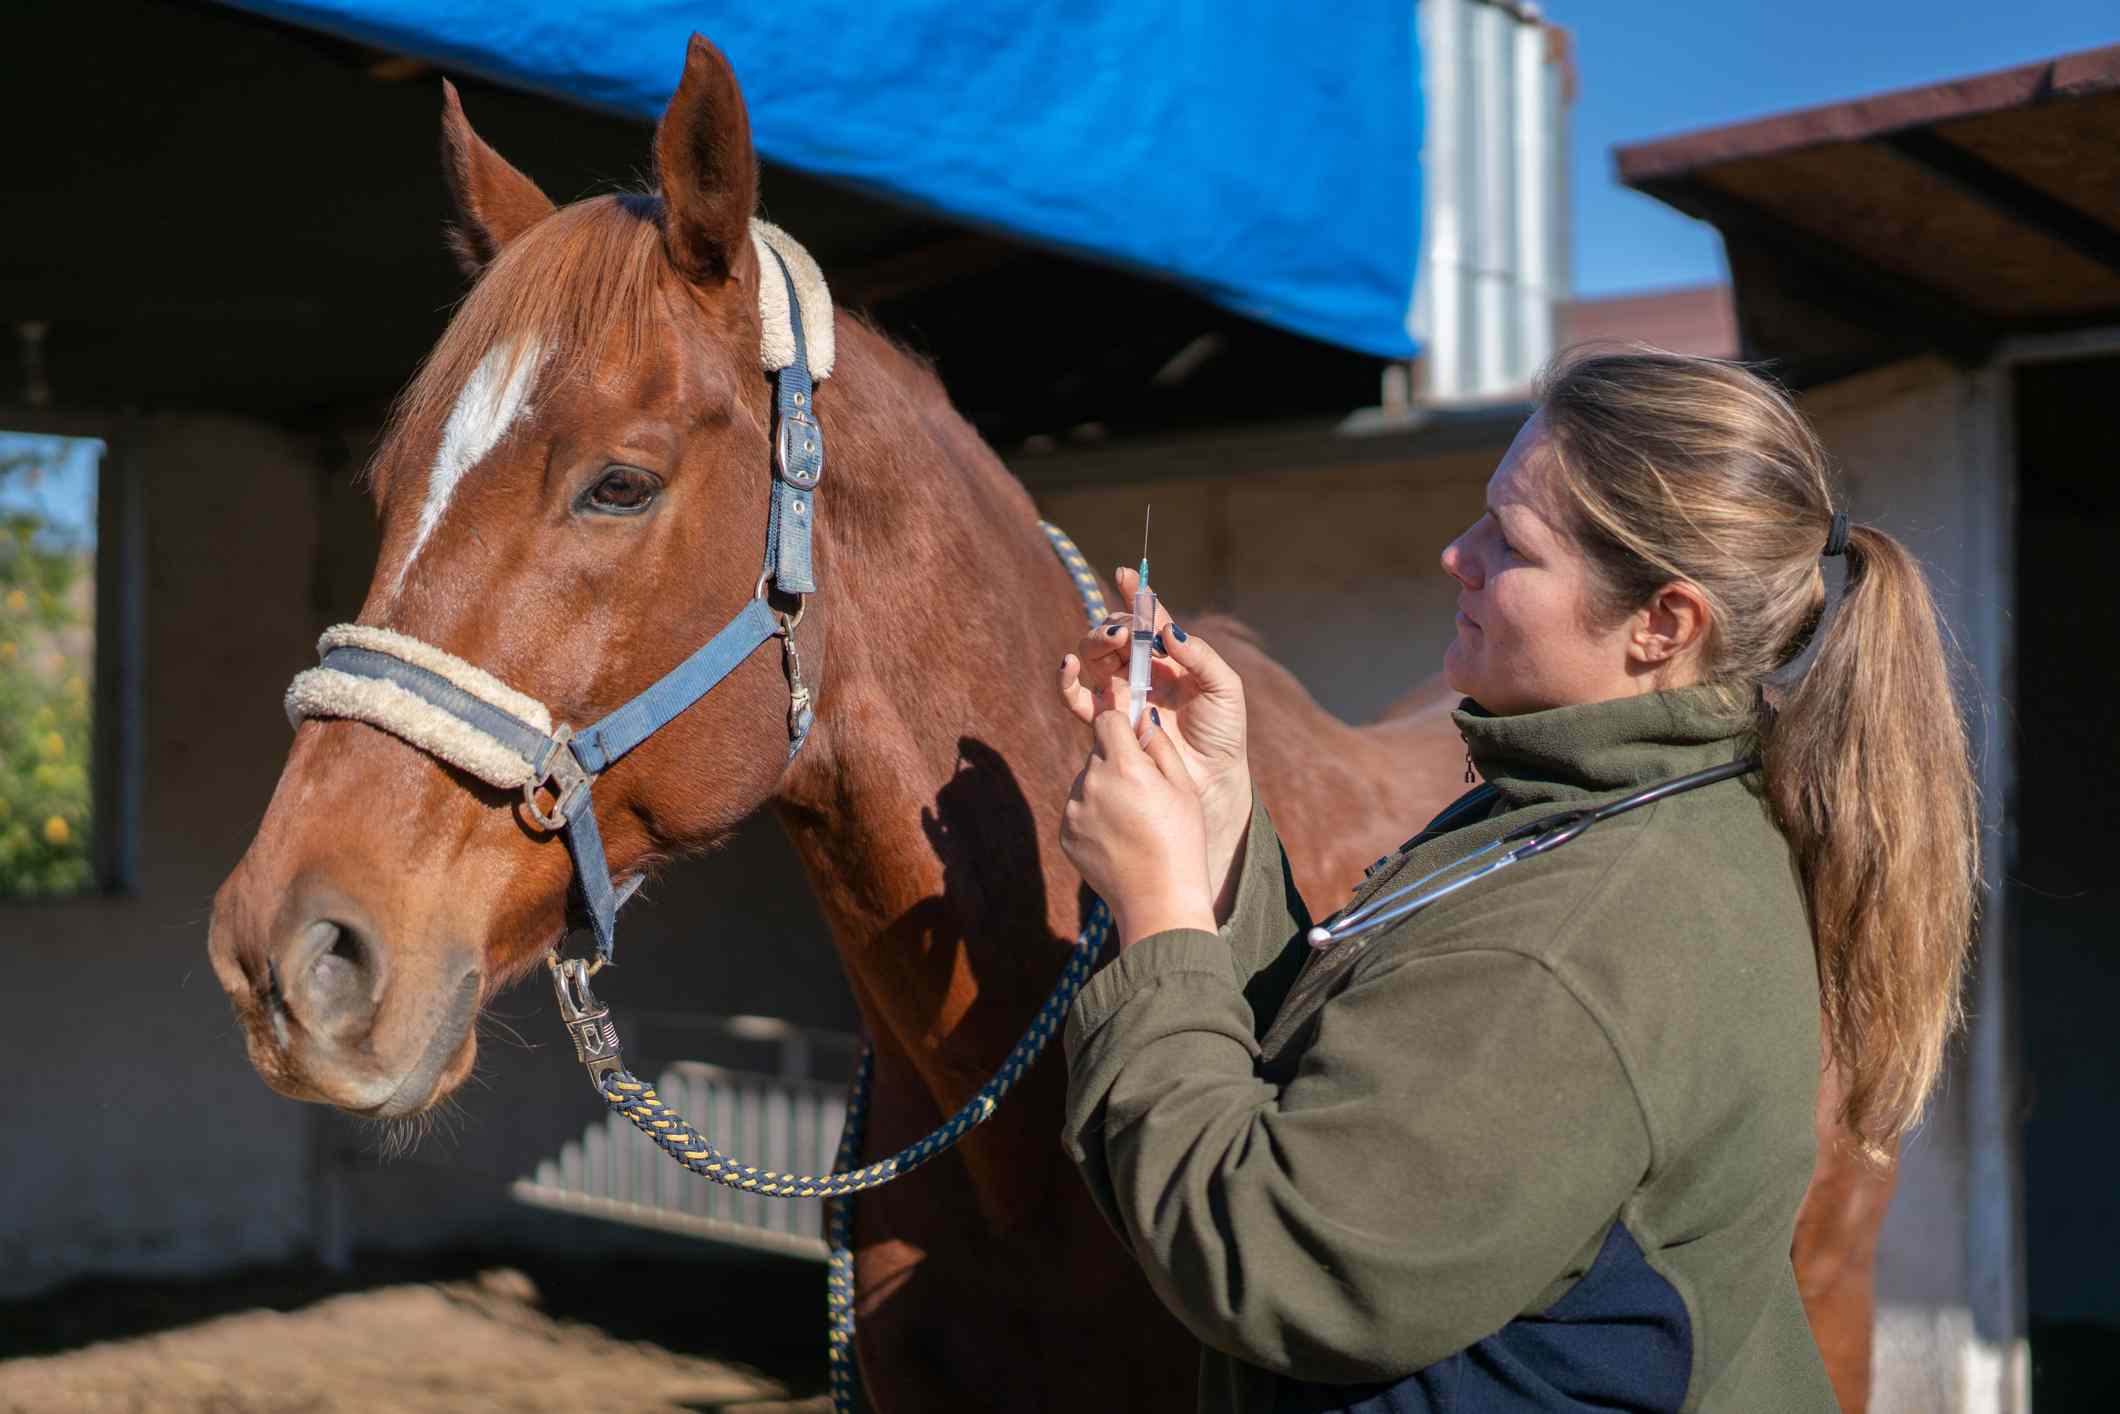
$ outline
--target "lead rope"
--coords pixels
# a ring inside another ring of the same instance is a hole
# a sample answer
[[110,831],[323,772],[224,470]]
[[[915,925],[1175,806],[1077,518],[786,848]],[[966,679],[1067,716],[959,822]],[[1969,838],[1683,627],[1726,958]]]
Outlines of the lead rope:
[[[827,1285],[828,1323],[828,1378],[835,1414],[854,1414],[858,1397],[853,1340],[856,1322],[853,1247],[853,1204],[851,1194],[825,1201],[826,1233],[829,1251]],[[846,1118],[834,1163],[834,1175],[850,1170],[858,1161],[864,1139],[866,1115],[873,1072],[873,1050],[864,1039],[850,1084]],[[1041,520],[1039,524],[1080,595],[1090,626],[1095,627],[1106,616],[1106,602],[1093,570],[1071,538],[1059,526]],[[1100,950],[1110,917],[1101,899],[1095,901],[1049,1008],[1065,993],[1059,1012],[1062,1016],[1082,983],[1072,979],[1077,959],[1085,959],[1084,976]]]
[[[846,1117],[832,1172],[826,1176],[782,1173],[742,1163],[714,1148],[694,1126],[624,1067],[609,1011],[590,992],[587,979],[598,967],[580,959],[555,960],[552,969],[564,1019],[597,1089],[607,1103],[683,1167],[711,1181],[763,1196],[825,1198],[829,1256],[827,1285],[829,1384],[836,1414],[853,1414],[857,1400],[853,1340],[856,1325],[851,1196],[894,1180],[945,1153],[989,1117],[1058,1030],[1074,998],[1093,971],[1112,919],[1102,899],[1092,902],[1056,986],[993,1077],[970,1100],[937,1129],[885,1159],[858,1168],[873,1073],[873,1050],[863,1042],[850,1086]],[[1063,530],[1042,520],[1039,524],[1075,585],[1091,627],[1103,620],[1107,603],[1086,559]]]

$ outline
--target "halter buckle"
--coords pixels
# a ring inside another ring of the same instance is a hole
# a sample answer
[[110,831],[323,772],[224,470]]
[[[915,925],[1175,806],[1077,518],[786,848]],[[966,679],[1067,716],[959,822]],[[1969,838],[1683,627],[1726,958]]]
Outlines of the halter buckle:
[[546,956],[563,1022],[574,1044],[577,1060],[588,1069],[592,1086],[600,1091],[603,1076],[624,1070],[618,1037],[607,1007],[593,994],[588,981],[600,965],[578,958],[559,959],[556,953]]
[[[823,462],[819,448],[820,436],[818,423],[807,411],[787,407],[780,412],[773,450],[775,473],[782,481],[800,490],[813,490],[821,481]],[[792,442],[797,435],[804,439],[804,445],[799,454]]]
[[[522,786],[525,811],[535,824],[547,831],[558,832],[567,826],[575,809],[586,801],[591,779],[569,747],[573,734],[570,725],[561,724],[554,732],[540,760],[533,763],[534,779]],[[540,803],[538,795],[549,783],[555,802],[549,812]]]

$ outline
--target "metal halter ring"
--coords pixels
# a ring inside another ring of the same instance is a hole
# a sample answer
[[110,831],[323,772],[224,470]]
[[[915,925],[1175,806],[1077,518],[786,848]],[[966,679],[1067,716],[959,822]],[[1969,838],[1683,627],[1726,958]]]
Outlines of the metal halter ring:
[[768,581],[771,577],[771,570],[761,573],[754,585],[754,598],[765,602],[777,621],[776,635],[787,639],[792,643],[791,633],[801,622],[806,613],[808,596],[803,594],[793,594],[798,606],[792,615],[773,607],[767,592]]
[[586,974],[592,977],[602,970],[608,961],[600,956],[587,959],[563,959],[557,949],[553,948],[547,951],[545,961],[548,971],[556,977],[560,976],[570,965],[579,964],[585,966]]
[[[565,828],[575,808],[587,795],[591,779],[567,745],[573,735],[570,725],[562,724],[554,732],[541,760],[532,765],[536,777],[522,787],[524,809],[534,823],[546,831],[556,832]],[[549,813],[539,802],[538,794],[549,783],[555,802]]]

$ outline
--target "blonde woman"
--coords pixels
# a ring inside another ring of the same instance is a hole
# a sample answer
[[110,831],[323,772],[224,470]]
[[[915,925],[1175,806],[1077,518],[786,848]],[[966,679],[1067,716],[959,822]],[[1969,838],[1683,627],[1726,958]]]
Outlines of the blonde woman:
[[[1246,771],[1242,685],[1209,645],[1170,624],[1141,736],[1126,727],[1121,636],[1091,633],[1062,666],[1061,689],[1096,741],[1063,823],[1063,845],[1116,915],[1120,953],[1083,990],[1068,1021],[1068,1145],[1098,1201],[1166,1303],[1204,1343],[1202,1409],[1246,1411],[1825,1410],[1834,1402],[1789,1266],[1791,1234],[1814,1158],[1820,1034],[1847,1080],[1844,1122],[1879,1147],[1916,1121],[1954,1028],[1975,890],[1973,785],[1935,613],[1919,566],[1890,535],[1846,521],[1816,437],[1780,389],[1734,364],[1643,351],[1578,357],[1548,372],[1529,420],[1488,483],[1486,512],[1441,553],[1460,607],[1444,668],[1467,701],[1456,718],[1484,781],[1380,866],[1342,913],[1314,933]],[[1542,821],[1635,799],[1540,852],[1445,891]]]

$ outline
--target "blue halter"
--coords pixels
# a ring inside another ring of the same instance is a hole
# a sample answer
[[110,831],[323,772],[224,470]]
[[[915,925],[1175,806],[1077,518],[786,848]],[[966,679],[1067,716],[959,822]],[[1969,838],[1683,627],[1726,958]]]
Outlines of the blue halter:
[[[612,882],[591,796],[593,779],[712,690],[765,642],[781,638],[790,690],[788,759],[802,747],[815,717],[793,636],[815,584],[812,551],[813,497],[823,471],[823,438],[816,418],[800,300],[784,258],[768,246],[786,288],[794,347],[793,361],[775,372],[775,423],[772,445],[773,486],[763,566],[752,598],[708,642],[645,691],[588,727],[575,732],[564,724],[547,733],[426,668],[381,651],[349,646],[334,647],[321,659],[322,668],[395,684],[532,762],[534,780],[523,788],[527,812],[539,826],[564,833],[595,940],[598,965],[610,961],[614,950],[616,912],[625,897]],[[792,615],[772,607],[768,598],[768,584],[799,602]],[[538,799],[547,790],[554,799],[549,810]]]

